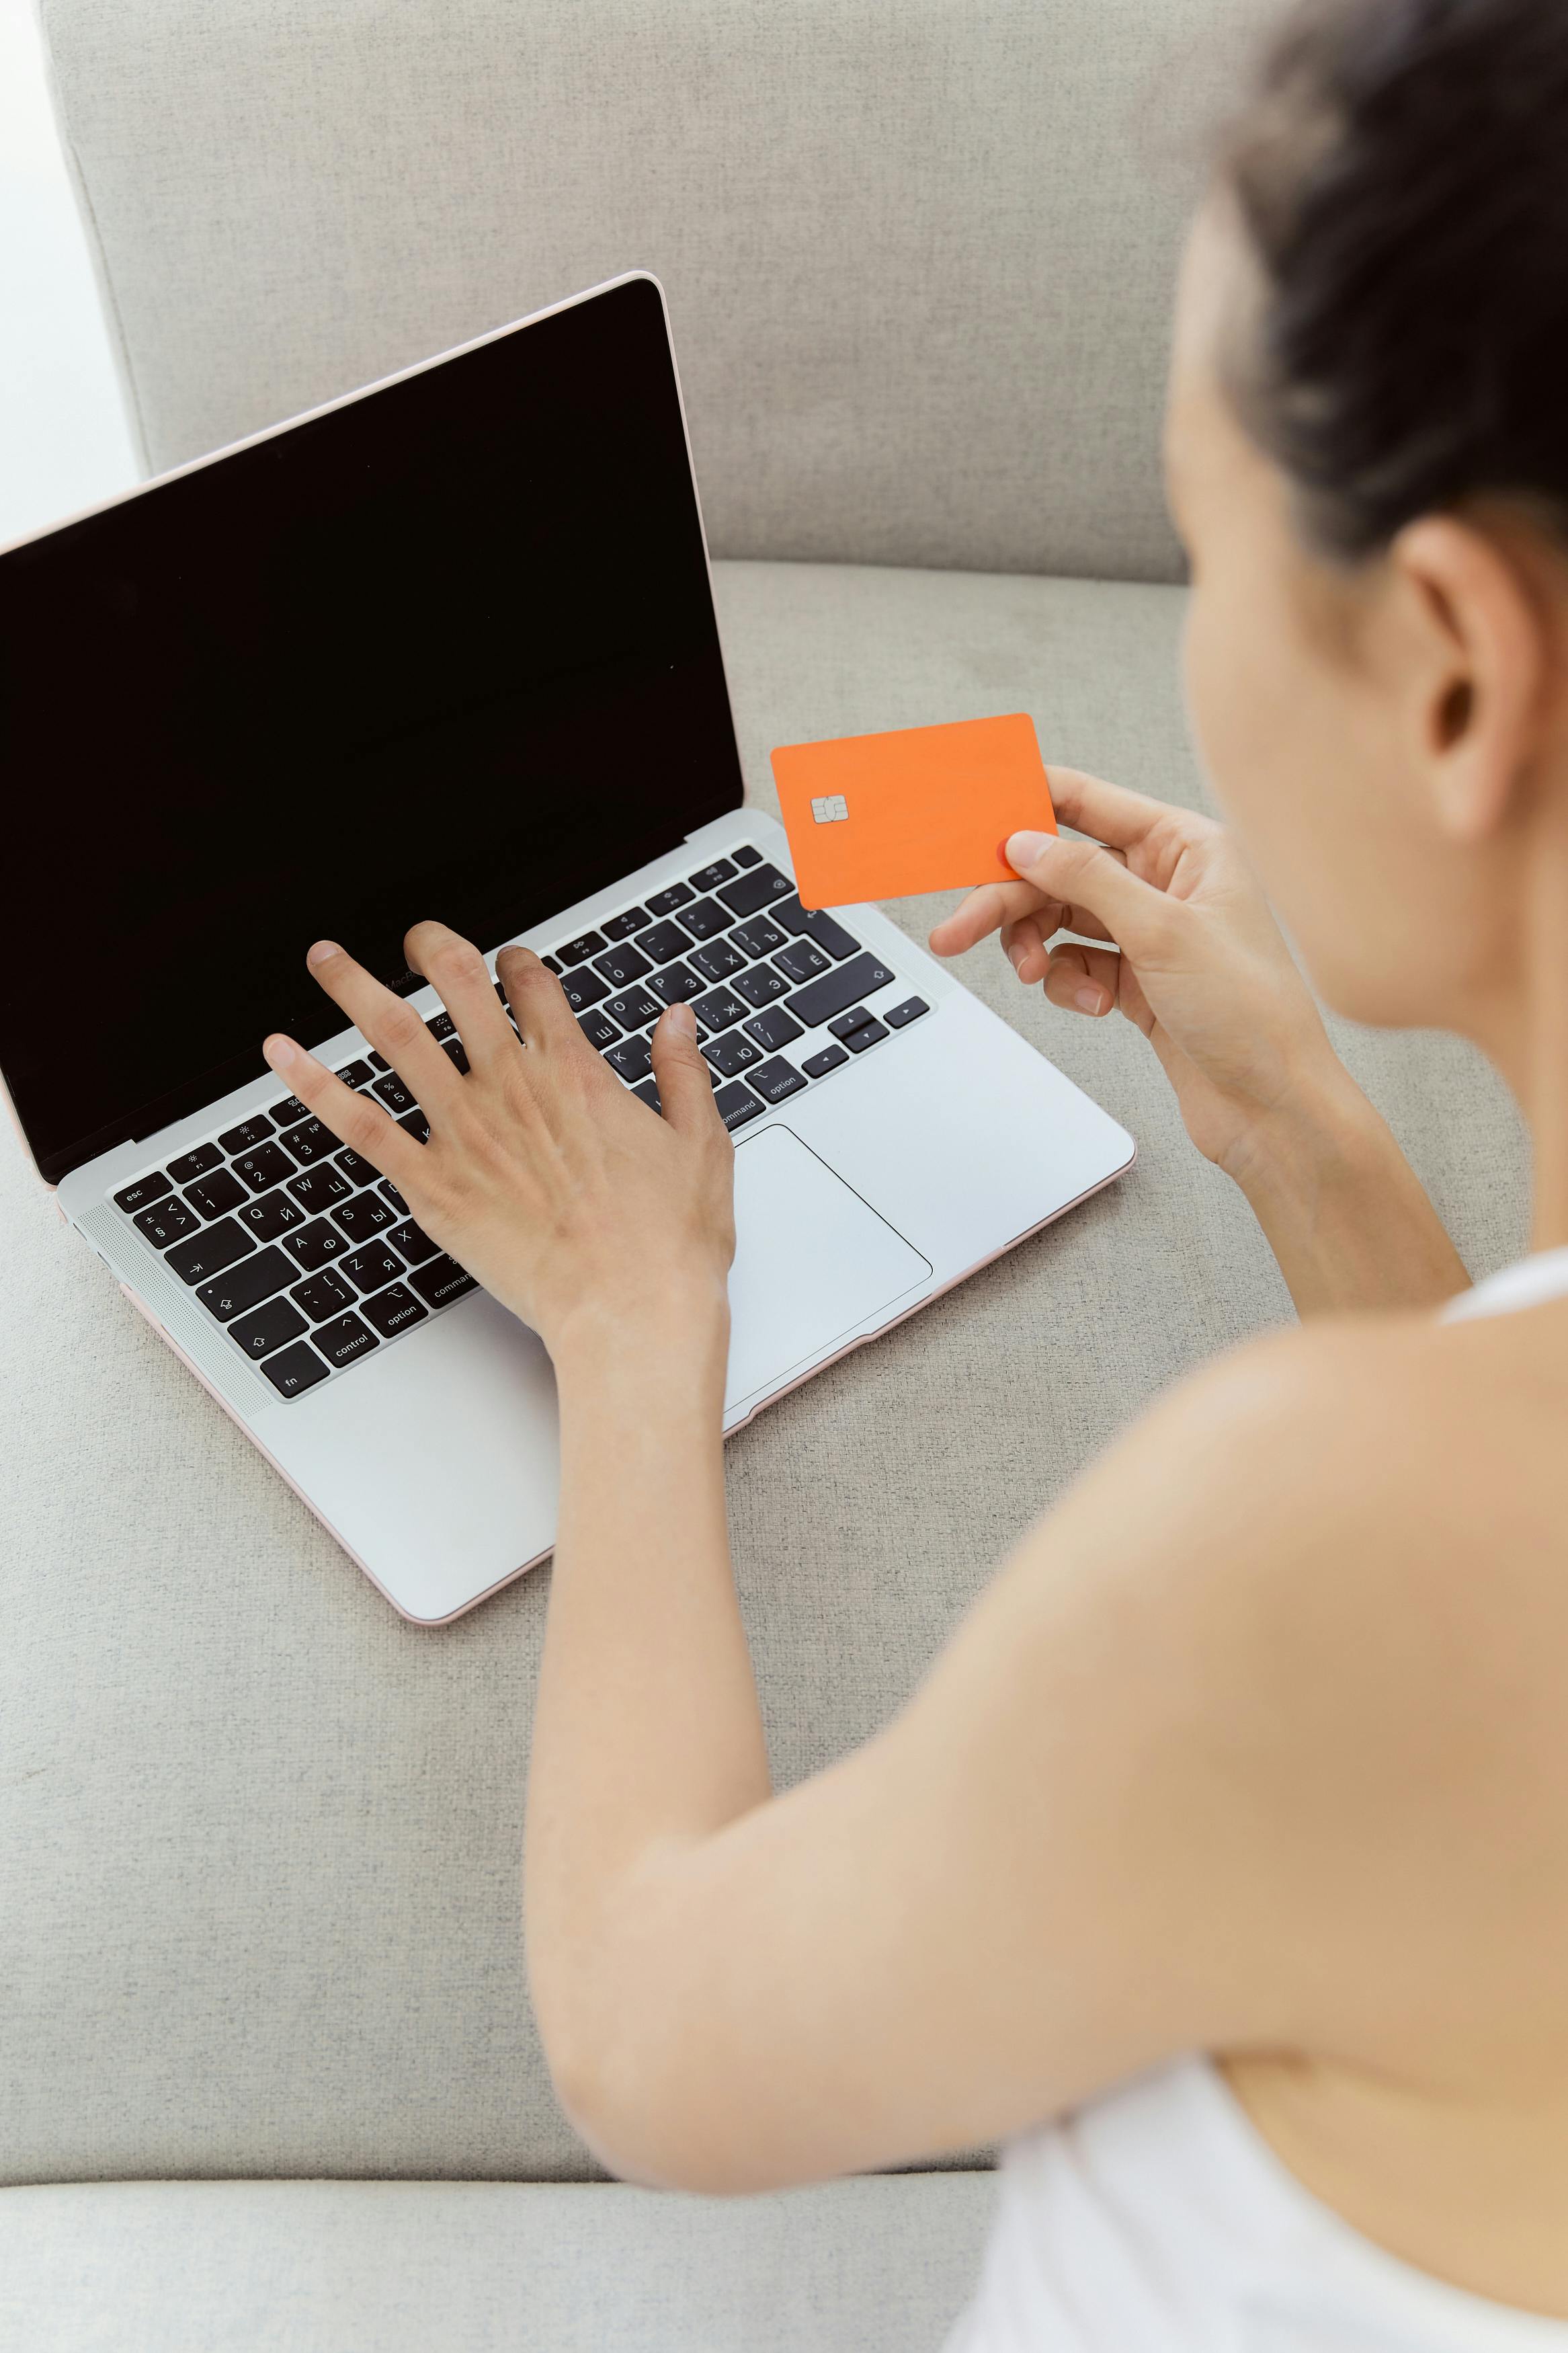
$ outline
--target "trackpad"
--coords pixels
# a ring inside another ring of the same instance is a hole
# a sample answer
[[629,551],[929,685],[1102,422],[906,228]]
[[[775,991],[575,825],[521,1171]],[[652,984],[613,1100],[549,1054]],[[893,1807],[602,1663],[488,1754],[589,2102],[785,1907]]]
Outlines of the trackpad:
[[775,1124],[735,1147],[736,1254],[730,1279],[731,1329],[725,1410],[776,1386],[834,1346],[855,1337],[868,1322],[918,1290],[931,1278],[932,1266],[788,1128]]

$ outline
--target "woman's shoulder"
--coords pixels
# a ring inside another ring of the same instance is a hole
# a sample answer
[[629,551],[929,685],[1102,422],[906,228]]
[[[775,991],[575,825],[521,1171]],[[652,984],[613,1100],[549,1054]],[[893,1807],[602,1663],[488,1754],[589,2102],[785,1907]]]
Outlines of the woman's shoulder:
[[1063,1551],[1117,1562],[1111,1582],[1142,1593],[1147,1607],[1226,1630],[1215,1648],[1237,1692],[1300,1689],[1295,1664],[1321,1645],[1323,1663],[1405,1643],[1404,1694],[1419,1708],[1431,1695],[1422,1678],[1468,1678],[1501,1641],[1516,1646],[1521,1624],[1534,1620],[1553,1658],[1568,1655],[1568,1456],[1560,1440],[1568,1409],[1568,1302],[1522,1314],[1445,1324],[1432,1315],[1327,1318],[1246,1343],[1170,1392],[1087,1472],[1028,1547],[1044,1593]]

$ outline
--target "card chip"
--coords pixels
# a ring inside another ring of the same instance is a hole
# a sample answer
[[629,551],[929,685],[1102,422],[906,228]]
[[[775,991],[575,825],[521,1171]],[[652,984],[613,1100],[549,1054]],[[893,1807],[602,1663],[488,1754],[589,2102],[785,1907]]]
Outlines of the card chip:
[[842,794],[815,797],[810,802],[815,821],[819,824],[847,821],[848,814],[846,797]]

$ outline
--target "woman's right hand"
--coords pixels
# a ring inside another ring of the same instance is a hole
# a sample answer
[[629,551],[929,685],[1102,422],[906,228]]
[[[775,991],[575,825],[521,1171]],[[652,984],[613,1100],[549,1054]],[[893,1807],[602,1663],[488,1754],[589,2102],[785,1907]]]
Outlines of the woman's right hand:
[[[1225,828],[1212,819],[1053,765],[1049,780],[1058,818],[1093,839],[1032,833],[1013,836],[1005,849],[1021,880],[980,887],[931,933],[930,945],[939,956],[954,956],[995,930],[1022,983],[1040,983],[1055,1006],[1095,1018],[1118,1008],[1148,1037],[1175,1092],[1186,1131],[1200,1152],[1244,1185],[1262,1140],[1346,1082],[1314,1004],[1253,874]],[[1063,930],[1105,944],[1049,944]]]

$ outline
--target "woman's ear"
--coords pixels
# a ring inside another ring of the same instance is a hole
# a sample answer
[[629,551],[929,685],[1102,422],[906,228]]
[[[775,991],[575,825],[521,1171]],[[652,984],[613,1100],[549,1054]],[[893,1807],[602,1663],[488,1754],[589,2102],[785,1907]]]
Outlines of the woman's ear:
[[1549,672],[1552,615],[1507,541],[1468,521],[1447,516],[1425,518],[1403,529],[1391,546],[1390,558],[1405,612],[1421,650],[1406,683],[1411,750],[1438,831],[1455,841],[1479,844],[1500,828],[1533,762],[1546,722],[1543,690]]

